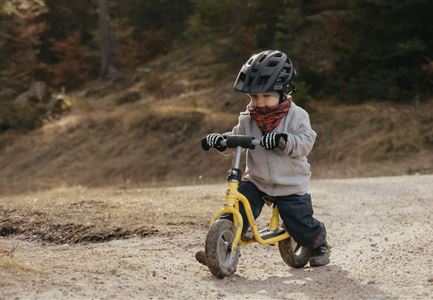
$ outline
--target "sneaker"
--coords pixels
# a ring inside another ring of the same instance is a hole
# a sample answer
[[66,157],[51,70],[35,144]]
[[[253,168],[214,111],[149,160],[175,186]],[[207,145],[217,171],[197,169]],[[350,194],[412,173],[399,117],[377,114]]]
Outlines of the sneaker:
[[206,266],[207,266],[207,261],[205,256],[205,252],[203,251],[198,251],[197,253],[196,251],[195,257],[198,262]]
[[321,246],[313,250],[312,254],[309,260],[310,264],[311,267],[315,267],[322,266],[326,265],[330,263],[330,256],[331,250],[330,252],[331,247],[326,243]]

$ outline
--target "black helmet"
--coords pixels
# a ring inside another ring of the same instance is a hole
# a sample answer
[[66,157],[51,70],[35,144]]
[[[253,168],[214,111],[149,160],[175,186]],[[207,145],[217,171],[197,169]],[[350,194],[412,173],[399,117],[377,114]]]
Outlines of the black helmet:
[[284,52],[276,50],[267,50],[254,55],[243,65],[238,75],[234,85],[235,90],[242,93],[262,93],[272,91],[279,92],[281,97],[285,98],[290,93],[295,90],[294,80],[296,76],[296,71],[291,61]]

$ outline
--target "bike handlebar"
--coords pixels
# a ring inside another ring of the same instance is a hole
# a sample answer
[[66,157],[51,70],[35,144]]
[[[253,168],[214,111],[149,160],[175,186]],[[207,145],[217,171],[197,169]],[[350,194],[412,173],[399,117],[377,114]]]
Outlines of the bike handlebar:
[[251,136],[233,135],[229,136],[227,136],[227,139],[222,140],[220,144],[229,148],[235,148],[239,146],[243,148],[254,149],[256,145],[260,145],[260,140],[258,140]]
[[[228,148],[236,148],[238,147],[250,149],[254,149],[256,145],[260,145],[260,140],[256,139],[252,136],[236,135],[228,135],[220,142],[220,146],[224,147],[225,146]],[[208,144],[205,138],[202,141],[202,148],[207,151],[211,148]]]

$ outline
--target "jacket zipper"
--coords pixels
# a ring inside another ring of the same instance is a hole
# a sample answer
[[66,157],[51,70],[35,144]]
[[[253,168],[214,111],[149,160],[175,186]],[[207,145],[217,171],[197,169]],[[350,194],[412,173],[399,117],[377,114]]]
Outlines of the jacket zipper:
[[266,165],[268,170],[269,178],[269,183],[268,183],[272,192],[273,192],[273,183],[272,183],[273,181],[271,169],[269,161],[265,153],[264,152],[264,156],[266,161]]

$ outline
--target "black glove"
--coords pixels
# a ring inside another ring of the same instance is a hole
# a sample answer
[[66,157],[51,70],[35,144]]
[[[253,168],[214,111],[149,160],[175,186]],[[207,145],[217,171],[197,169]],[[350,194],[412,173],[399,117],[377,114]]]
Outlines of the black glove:
[[288,138],[286,133],[265,133],[261,139],[260,144],[262,146],[266,148],[264,149],[270,150],[279,147],[285,147]]
[[206,150],[207,150],[212,147],[216,148],[218,151],[222,151],[226,150],[227,147],[225,146],[221,146],[220,143],[225,137],[222,135],[218,133],[210,133],[212,134],[208,134],[202,141],[202,147]]

